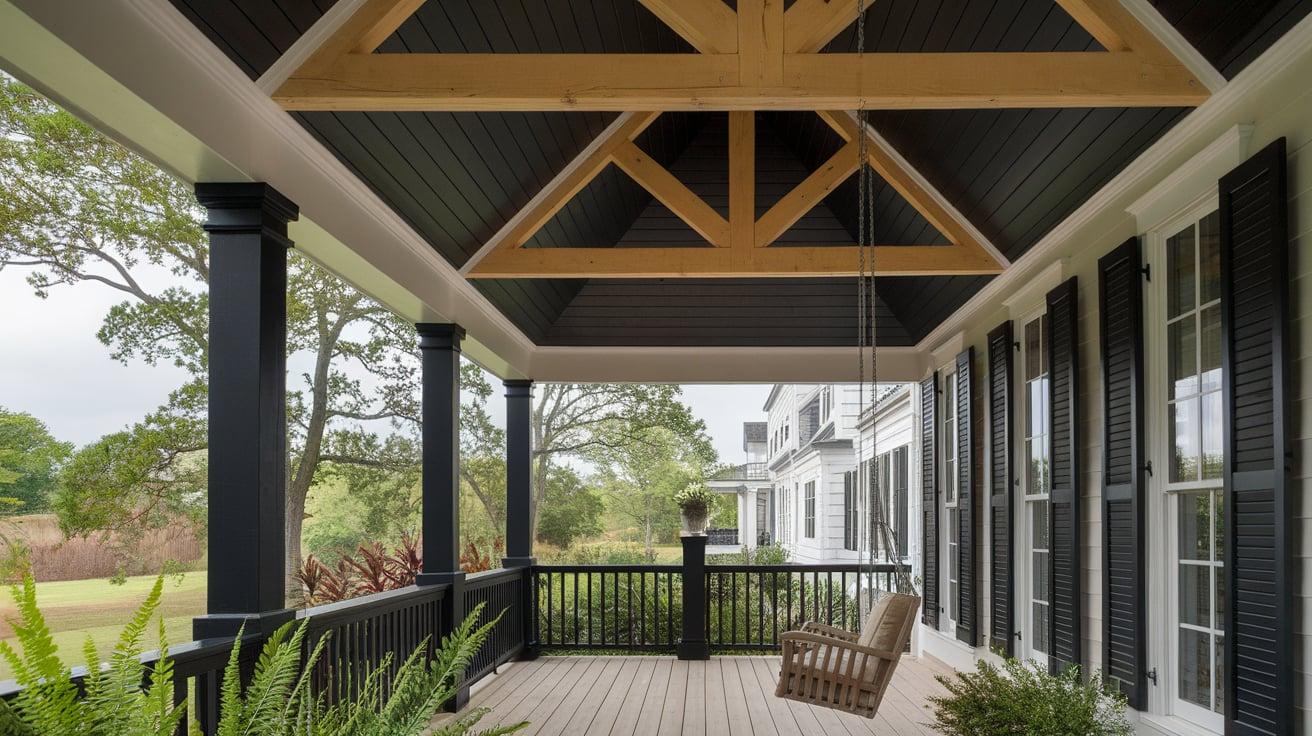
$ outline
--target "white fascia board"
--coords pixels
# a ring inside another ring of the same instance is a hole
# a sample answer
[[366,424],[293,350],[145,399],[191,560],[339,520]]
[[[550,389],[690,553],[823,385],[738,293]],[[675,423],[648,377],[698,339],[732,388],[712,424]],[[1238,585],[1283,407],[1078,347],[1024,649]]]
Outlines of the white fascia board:
[[[855,347],[658,347],[568,347],[540,346],[533,353],[531,372],[536,381],[678,383],[851,383],[855,376]],[[923,355],[918,349],[907,347],[879,348],[878,357],[882,381],[916,381],[927,367]],[[774,403],[768,399],[765,411]]]
[[409,321],[457,321],[469,331],[464,354],[504,378],[527,376],[534,344],[366,185],[254,83],[167,0],[125,0],[88,3],[81,0],[0,0],[0,58],[8,69],[104,131],[188,181],[266,181],[300,206],[302,219],[288,229],[298,248]]

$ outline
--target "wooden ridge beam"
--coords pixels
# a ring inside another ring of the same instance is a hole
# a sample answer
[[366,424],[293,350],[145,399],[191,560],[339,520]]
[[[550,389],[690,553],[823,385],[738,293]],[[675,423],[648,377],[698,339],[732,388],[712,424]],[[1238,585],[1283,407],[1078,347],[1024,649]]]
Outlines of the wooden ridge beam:
[[739,252],[751,248],[755,240],[755,112],[735,111],[729,114],[728,151],[731,246]]
[[[742,250],[706,247],[523,248],[497,251],[487,256],[467,275],[471,278],[621,278],[852,277],[858,274],[860,255],[857,246],[775,246]],[[992,275],[1001,272],[1001,267],[986,254],[957,245],[885,245],[873,247],[876,276]]]
[[721,0],[638,0],[641,4],[700,52],[711,54],[734,54],[738,52],[739,45],[737,29],[738,23],[737,14]]
[[288,110],[570,111],[575,110],[764,110],[900,109],[1194,106],[1206,99],[1209,91],[1180,62],[1134,53],[1086,52],[782,54],[782,84],[743,84],[739,54],[345,54],[322,68],[298,70],[273,96]]
[[728,248],[730,237],[730,224],[702,199],[630,141],[623,141],[612,150],[611,159],[615,164],[702,237],[715,246]]

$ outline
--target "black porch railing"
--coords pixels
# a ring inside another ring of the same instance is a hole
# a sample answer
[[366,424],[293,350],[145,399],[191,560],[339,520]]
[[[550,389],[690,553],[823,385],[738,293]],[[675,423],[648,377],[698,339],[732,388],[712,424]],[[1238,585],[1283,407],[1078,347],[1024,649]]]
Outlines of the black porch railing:
[[[670,651],[676,647],[682,620],[682,587],[686,583],[681,565],[585,566],[535,566],[532,572],[536,648],[543,649]],[[809,620],[854,631],[860,628],[860,603],[873,590],[894,591],[898,566],[892,564],[864,565],[851,564],[785,565],[707,565],[704,572],[706,637],[713,650],[771,650],[779,648],[779,634]]]
[[706,530],[709,545],[735,545],[739,544],[739,530],[736,528],[715,528]]
[[682,568],[678,565],[587,565],[583,566],[534,566],[533,574],[536,633],[536,643],[539,648],[652,650],[670,650],[676,645],[681,621]]
[[465,674],[465,684],[473,684],[505,662],[517,656],[524,649],[524,615],[522,602],[525,598],[525,587],[530,576],[526,567],[494,570],[469,575],[464,582],[464,611],[469,612],[480,603],[485,604],[476,625],[482,626],[499,615],[500,619],[471,662]]

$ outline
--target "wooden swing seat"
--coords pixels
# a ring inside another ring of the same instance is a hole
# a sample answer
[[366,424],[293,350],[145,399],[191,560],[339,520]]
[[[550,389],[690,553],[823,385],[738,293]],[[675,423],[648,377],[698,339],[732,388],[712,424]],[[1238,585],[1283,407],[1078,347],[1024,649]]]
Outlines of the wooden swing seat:
[[877,601],[859,634],[812,622],[804,623],[800,630],[782,633],[782,663],[776,696],[873,718],[876,713],[899,660],[909,641],[921,600],[918,596],[890,592]]

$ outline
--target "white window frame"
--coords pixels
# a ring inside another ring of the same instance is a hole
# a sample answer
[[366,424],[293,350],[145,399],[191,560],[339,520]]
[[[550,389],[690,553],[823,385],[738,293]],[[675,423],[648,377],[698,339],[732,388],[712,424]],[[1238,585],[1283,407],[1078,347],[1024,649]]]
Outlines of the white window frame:
[[[1016,339],[1020,347],[1014,379],[1019,400],[1016,404],[1019,412],[1018,441],[1014,450],[1017,473],[1015,528],[1021,531],[1014,600],[1021,602],[1018,620],[1021,634],[1019,655],[1022,659],[1033,660],[1043,666],[1047,666],[1047,654],[1034,648],[1038,638],[1033,612],[1033,593],[1036,576],[1033,561],[1033,519],[1030,504],[1050,500],[1050,493],[1030,495],[1027,469],[1030,462],[1027,446],[1026,418],[1029,412],[1029,387],[1026,372],[1027,353],[1026,328],[1036,321],[1041,322],[1046,314],[1046,307],[1038,307],[1027,312],[1018,320],[1019,330]],[[1042,349],[1046,351],[1046,335],[1042,335]],[[1051,597],[1047,602],[1051,613]],[[1049,546],[1051,543],[1051,529],[1049,529]],[[1049,474],[1049,492],[1052,478]],[[1047,433],[1042,440],[1047,443]]]
[[957,549],[959,537],[957,528],[959,508],[958,480],[956,470],[956,374],[953,370],[944,374],[939,434],[940,444],[939,463],[943,481],[941,499],[942,541],[940,545],[942,563],[945,574],[941,575],[941,599],[944,603],[941,630],[950,634],[955,633],[959,611],[954,610],[960,600],[953,587],[959,586],[958,565],[953,564],[953,553]]
[[803,521],[802,530],[804,538],[814,540],[817,536],[816,519],[817,513],[816,480],[809,480],[802,484],[803,492],[802,498],[803,510]]
[[[1147,529],[1166,529],[1166,534],[1149,534],[1148,594],[1149,628],[1149,671],[1156,667],[1159,686],[1150,690],[1150,706],[1153,712],[1182,719],[1197,727],[1219,734],[1224,732],[1224,716],[1179,698],[1179,624],[1179,564],[1178,559],[1179,501],[1181,494],[1222,488],[1223,479],[1170,483],[1169,478],[1172,454],[1167,379],[1168,359],[1166,242],[1171,237],[1219,208],[1218,198],[1213,190],[1200,197],[1146,234],[1145,263],[1154,277],[1145,289],[1146,393],[1147,453],[1154,471],[1147,479]],[[1201,350],[1202,334],[1196,334],[1196,349]],[[1224,568],[1217,566],[1217,574],[1224,574]]]

